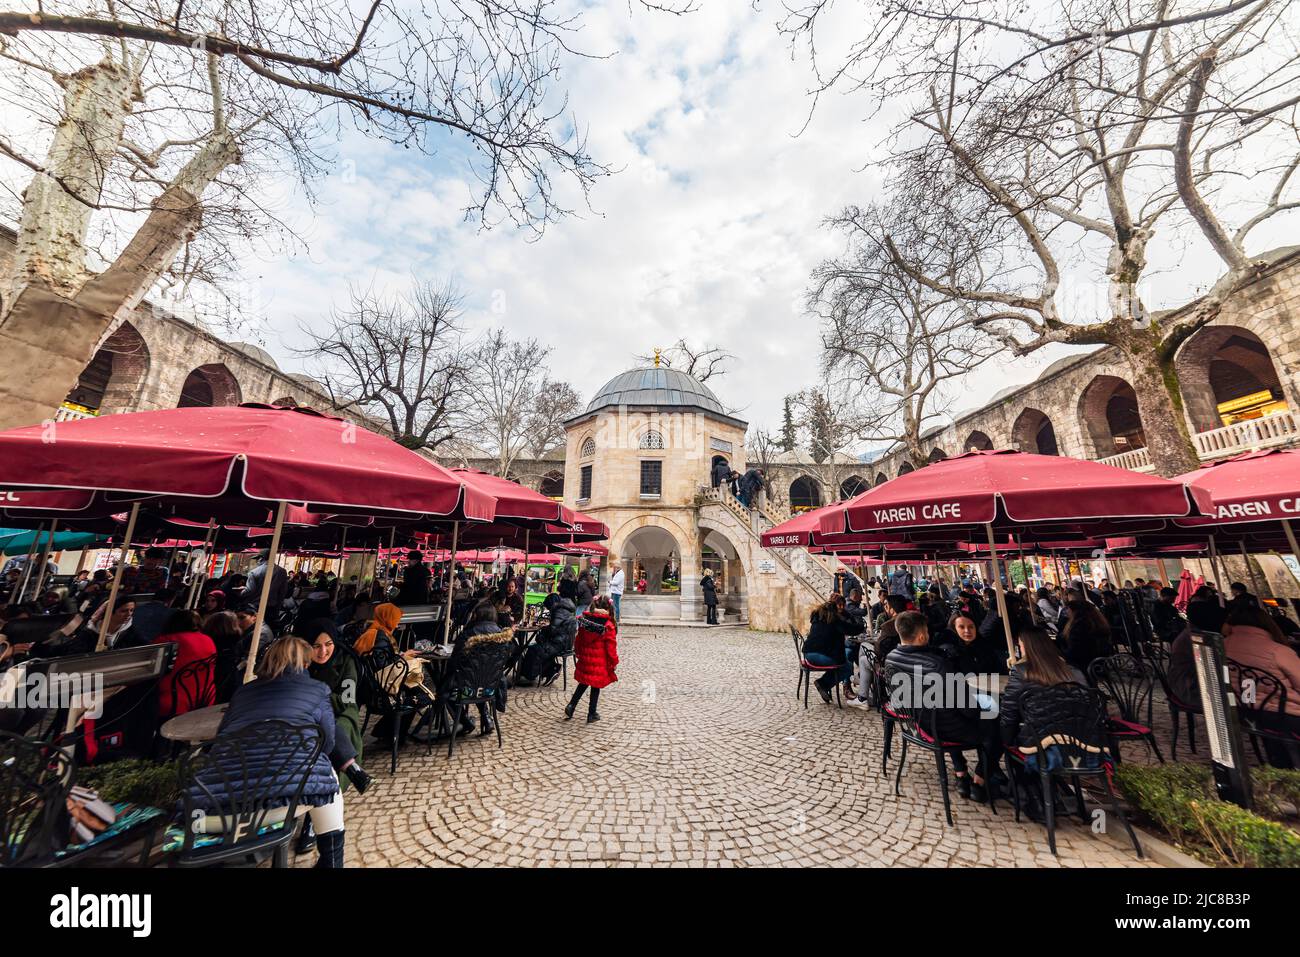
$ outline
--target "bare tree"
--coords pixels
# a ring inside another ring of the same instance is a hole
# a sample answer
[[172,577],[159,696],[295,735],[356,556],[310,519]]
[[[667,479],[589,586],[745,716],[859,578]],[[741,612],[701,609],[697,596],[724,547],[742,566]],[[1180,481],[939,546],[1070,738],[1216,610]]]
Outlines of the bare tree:
[[563,423],[581,409],[581,397],[568,382],[543,381],[538,388],[527,417],[527,451],[535,458],[541,458],[549,452],[563,445],[566,437]]
[[[910,208],[847,208],[827,224],[847,234],[848,247],[842,256],[821,262],[814,272],[809,302],[823,320],[823,363],[829,389],[852,414],[843,437],[824,423],[819,432],[828,437],[813,454],[826,456],[849,435],[857,442],[900,445],[914,468],[927,464],[921,436],[938,418],[957,381],[999,351],[998,343],[978,329],[963,304],[936,292],[901,268],[893,258],[900,246],[917,260],[924,256],[928,271],[954,279],[970,257],[961,226]],[[889,247],[881,236],[890,236],[895,246]]]
[[[162,281],[185,284],[177,273],[212,280],[232,271],[231,247],[260,236],[276,223],[274,212],[259,200],[259,178],[294,173],[309,196],[315,180],[335,163],[327,151],[350,124],[363,135],[464,163],[478,184],[465,212],[486,226],[505,221],[536,231],[570,212],[610,169],[589,155],[581,127],[569,114],[558,77],[567,57],[584,55],[573,46],[582,19],[552,0],[433,0],[418,5],[372,0],[357,5],[318,0],[281,3],[198,0],[93,3],[89,0],[40,0],[34,10],[0,11],[0,96],[11,108],[0,136],[0,185],[9,192],[11,217],[19,222],[17,249],[0,282],[0,427],[38,421],[56,408],[104,336]],[[646,4],[679,13],[688,8]]]
[[729,370],[728,366],[736,357],[717,345],[695,345],[682,338],[667,348],[652,354],[635,356],[636,360],[648,365],[658,363],[685,373],[703,383],[712,378],[724,376]]
[[453,286],[416,282],[406,295],[386,296],[352,287],[348,306],[332,311],[328,328],[320,331],[305,328],[312,344],[298,353],[318,359],[318,376],[338,409],[353,410],[385,424],[394,439],[408,448],[436,450],[453,437],[455,423],[467,401],[466,360],[461,346],[460,311],[461,298]]
[[494,329],[469,353],[467,395],[461,430],[466,437],[475,442],[497,460],[497,475],[507,477],[516,459],[528,449],[534,436],[534,414],[541,386],[547,381],[546,361],[551,350],[532,339],[516,341],[511,339],[504,329]]
[[[1044,28],[1020,5],[946,0],[934,6],[888,1],[885,21],[876,21],[839,73],[823,72],[819,90],[845,82],[878,92],[901,81],[869,66],[864,50],[886,51],[910,87],[924,94],[892,157],[896,199],[917,207],[940,205],[953,221],[979,223],[979,254],[958,276],[943,276],[894,243],[893,260],[911,278],[963,307],[1021,356],[1051,343],[1112,346],[1128,364],[1153,464],[1162,475],[1183,472],[1197,464],[1172,360],[1180,345],[1261,274],[1278,254],[1251,242],[1275,216],[1298,208],[1295,171],[1300,162],[1295,114],[1300,77],[1293,0],[1226,3],[1213,9],[1157,0],[1134,5],[1112,0],[1061,0]],[[1164,309],[1144,301],[1155,263],[1179,262],[1195,253],[1213,254],[1224,273],[1198,296],[1167,296]],[[811,43],[828,4],[813,4],[802,21],[787,23],[793,35]],[[1069,298],[1073,278],[1105,295]]]

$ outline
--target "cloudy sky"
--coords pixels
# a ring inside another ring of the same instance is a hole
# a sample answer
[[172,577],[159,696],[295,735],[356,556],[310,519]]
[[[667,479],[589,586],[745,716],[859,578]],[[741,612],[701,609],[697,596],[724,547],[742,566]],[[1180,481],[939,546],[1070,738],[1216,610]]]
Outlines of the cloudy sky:
[[[249,264],[265,325],[253,335],[289,369],[301,368],[299,329],[345,298],[348,282],[400,289],[411,277],[454,277],[466,295],[466,323],[479,330],[496,323],[554,346],[551,369],[588,397],[613,375],[634,364],[633,356],[680,339],[721,344],[738,357],[730,374],[715,385],[723,400],[759,426],[779,423],[782,396],[817,382],[818,329],[800,303],[810,270],[820,258],[839,251],[840,241],[818,226],[823,217],[849,202],[868,203],[880,187],[875,170],[862,171],[886,132],[885,119],[864,123],[870,104],[843,96],[826,100],[801,134],[809,106],[807,64],[794,61],[773,23],[777,12],[735,3],[710,3],[688,17],[656,15],[614,3],[589,11],[582,37],[585,50],[619,51],[612,59],[575,61],[568,78],[571,107],[588,128],[591,152],[622,172],[598,184],[591,211],[551,227],[539,242],[504,226],[487,233],[461,221],[470,188],[459,163],[360,140],[344,142],[339,161],[348,175],[329,178],[314,209],[295,203],[290,217],[310,243],[308,253],[270,256]],[[1004,370],[988,368],[957,405],[972,406],[1009,382]],[[1018,366],[1015,375],[1025,379],[1054,356],[1046,353]]]

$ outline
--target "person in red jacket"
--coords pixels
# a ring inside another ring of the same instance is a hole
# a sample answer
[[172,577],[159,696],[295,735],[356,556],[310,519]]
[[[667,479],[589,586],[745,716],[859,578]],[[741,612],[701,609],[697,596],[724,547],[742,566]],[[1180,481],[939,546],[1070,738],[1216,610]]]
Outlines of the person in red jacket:
[[591,689],[587,719],[588,723],[600,720],[597,705],[600,690],[618,679],[614,671],[619,662],[617,651],[617,626],[614,618],[612,601],[604,595],[593,599],[591,607],[579,619],[579,626],[574,645],[575,657],[575,679],[577,683],[574,694],[565,709],[566,720],[571,719],[585,691]]
[[200,630],[199,616],[192,610],[178,609],[172,612],[164,624],[163,632],[153,643],[175,642],[178,646],[176,658],[172,671],[158,679],[158,715],[164,719],[215,703],[215,676],[214,663],[204,675],[201,669],[185,682],[184,687],[177,688],[175,675],[187,666],[198,661],[211,658],[215,664],[216,648],[212,638]]

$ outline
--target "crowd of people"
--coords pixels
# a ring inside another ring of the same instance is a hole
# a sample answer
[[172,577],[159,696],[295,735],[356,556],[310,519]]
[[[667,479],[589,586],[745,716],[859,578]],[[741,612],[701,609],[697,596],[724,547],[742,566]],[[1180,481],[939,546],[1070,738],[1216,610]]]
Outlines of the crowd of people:
[[[508,680],[503,666],[493,687],[478,690],[478,722],[456,703],[466,694],[465,681],[485,656],[514,665],[508,678],[522,684],[545,685],[555,681],[565,657],[574,656],[577,687],[564,715],[570,718],[584,694],[590,693],[588,722],[598,721],[598,692],[616,679],[618,606],[623,572],[616,561],[603,595],[591,570],[565,569],[534,615],[527,615],[523,573],[508,565],[493,573],[449,562],[430,568],[419,551],[408,552],[405,563],[384,568],[375,581],[343,580],[327,569],[290,572],[261,552],[251,569],[208,579],[183,564],[168,567],[165,550],[149,547],[123,568],[118,596],[104,624],[115,567],[76,575],[32,601],[16,600],[25,569],[19,562],[0,573],[15,601],[0,605],[0,672],[42,659],[90,653],[102,648],[115,650],[169,642],[177,646],[169,670],[155,682],[128,687],[108,699],[103,714],[78,732],[78,760],[87,763],[135,756],[161,760],[169,746],[160,737],[162,724],[189,711],[217,704],[227,705],[216,736],[218,743],[270,717],[318,731],[322,749],[301,800],[307,815],[296,844],[300,854],[316,847],[319,867],[342,866],[344,841],[343,793],[350,788],[363,795],[372,781],[362,762],[366,742],[386,750],[416,726],[444,734],[454,712],[459,734],[493,732],[496,711],[504,708]],[[385,693],[411,704],[398,726],[386,717],[374,723],[365,741],[363,711]],[[27,734],[49,715],[38,709],[0,709],[0,729]],[[423,619],[400,634],[406,609],[433,604],[446,605],[451,622]],[[262,599],[266,601],[251,682],[244,683]],[[447,633],[452,639],[439,668],[432,667],[429,649]],[[529,642],[514,634],[527,618],[536,620]],[[191,797],[208,792],[211,782],[195,781]],[[213,768],[207,772],[216,781],[229,769]]]
[[[1262,722],[1279,730],[1300,733],[1300,663],[1296,642],[1300,629],[1280,608],[1266,606],[1241,583],[1233,583],[1225,596],[1211,582],[1199,586],[1180,611],[1177,590],[1140,579],[1094,584],[1077,578],[1064,586],[1007,587],[1003,600],[1007,622],[1005,627],[995,589],[972,575],[950,582],[916,578],[902,567],[863,583],[850,573],[840,575],[835,591],[811,614],[802,648],[803,659],[822,673],[813,683],[824,702],[830,703],[838,681],[848,707],[867,707],[929,679],[951,688],[950,676],[1004,676],[999,698],[978,694],[914,712],[919,723],[938,738],[967,745],[981,754],[981,763],[971,770],[959,750],[950,752],[960,795],[980,802],[1007,781],[995,762],[1004,745],[1019,746],[1028,754],[1066,716],[1052,709],[1081,707],[1079,696],[1025,693],[1032,688],[1051,689],[1061,684],[1096,685],[1093,663],[1122,651],[1142,656],[1143,646],[1159,648],[1166,659],[1162,673],[1172,694],[1199,707],[1200,696],[1192,651],[1192,629],[1221,632],[1228,660],[1269,672],[1280,680],[1286,694],[1285,711],[1257,715]],[[1265,742],[1270,764],[1291,767],[1288,749]],[[1036,788],[1027,788],[1026,811],[1036,818],[1044,812]],[[1100,761],[1108,741],[1093,742]]]

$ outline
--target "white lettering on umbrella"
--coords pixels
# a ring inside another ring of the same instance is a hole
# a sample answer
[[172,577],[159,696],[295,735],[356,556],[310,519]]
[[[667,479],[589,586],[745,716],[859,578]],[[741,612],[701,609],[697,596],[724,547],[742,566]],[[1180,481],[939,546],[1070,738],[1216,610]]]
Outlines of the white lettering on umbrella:
[[887,523],[898,523],[915,521],[916,511],[914,507],[901,507],[899,508],[881,509],[873,510],[873,517],[876,524]]
[[961,514],[961,508],[960,503],[950,502],[924,506],[922,510],[923,517],[927,519],[940,519],[959,518]]
[[1268,503],[1259,501],[1243,502],[1221,505],[1218,510],[1218,517],[1222,519],[1234,518],[1262,517],[1271,514],[1271,509]]

